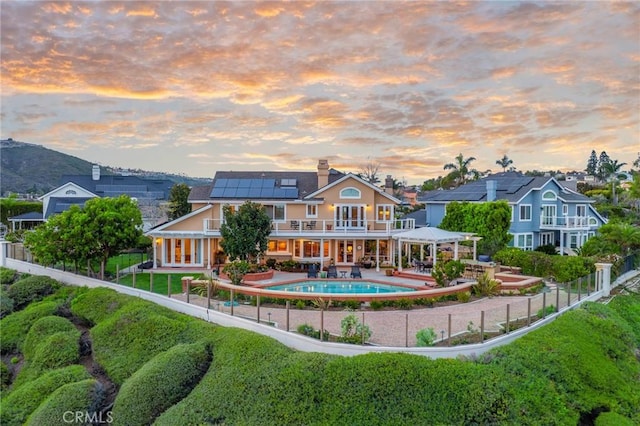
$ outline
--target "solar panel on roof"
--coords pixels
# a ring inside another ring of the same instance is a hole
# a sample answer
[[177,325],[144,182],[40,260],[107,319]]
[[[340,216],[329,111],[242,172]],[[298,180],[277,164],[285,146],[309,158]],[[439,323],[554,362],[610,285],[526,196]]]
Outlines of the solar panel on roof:
[[211,197],[216,198],[222,197],[224,192],[224,188],[214,187],[210,195]]
[[236,197],[248,197],[249,192],[250,188],[248,187],[238,187],[236,193]]

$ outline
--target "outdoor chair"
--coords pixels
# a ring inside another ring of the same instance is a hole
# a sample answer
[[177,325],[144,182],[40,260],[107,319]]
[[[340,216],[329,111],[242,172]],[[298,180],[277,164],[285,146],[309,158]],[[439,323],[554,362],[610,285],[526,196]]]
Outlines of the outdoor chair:
[[338,278],[338,275],[336,266],[332,265],[333,266],[329,266],[327,272],[327,278]]
[[311,230],[315,229],[316,225],[316,221],[309,221],[307,224],[307,229]]
[[359,266],[352,266],[351,269],[351,275],[350,273],[351,278],[362,278],[361,272]]
[[300,225],[298,224],[300,223],[296,220],[291,220],[290,225],[291,229],[296,230],[298,230]]
[[307,272],[307,277],[310,278],[317,278],[318,276],[318,272],[315,264],[311,264],[310,266],[309,264],[309,268]]

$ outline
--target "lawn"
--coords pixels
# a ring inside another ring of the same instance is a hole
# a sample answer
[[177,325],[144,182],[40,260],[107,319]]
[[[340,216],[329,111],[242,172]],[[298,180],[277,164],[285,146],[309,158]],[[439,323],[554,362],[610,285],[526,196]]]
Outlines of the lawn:
[[[193,273],[171,274],[172,273],[142,272],[136,271],[135,276],[135,288],[150,291],[151,283],[151,277],[153,280],[153,285],[152,292],[164,295],[168,295],[168,283],[171,282],[171,294],[182,293],[182,287],[181,280],[183,276],[190,276],[197,278]],[[127,274],[126,276],[120,277],[118,284],[133,287],[134,274]]]

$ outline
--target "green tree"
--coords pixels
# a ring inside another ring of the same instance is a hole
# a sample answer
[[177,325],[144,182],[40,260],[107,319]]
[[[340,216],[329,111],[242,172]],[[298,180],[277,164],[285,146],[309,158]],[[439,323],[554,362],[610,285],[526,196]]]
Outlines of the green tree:
[[191,205],[188,200],[190,189],[188,185],[184,183],[178,183],[171,188],[169,196],[169,212],[168,216],[169,220],[174,220],[191,212]]
[[95,198],[87,201],[82,209],[77,206],[73,206],[68,210],[52,217],[45,223],[39,226],[25,238],[25,244],[41,263],[52,264],[59,262],[73,262],[76,266],[85,261],[100,261],[100,276],[104,279],[104,269],[108,258],[125,249],[136,246],[142,234],[142,223],[141,214],[136,204],[126,194],[115,198]]
[[511,223],[511,209],[507,202],[503,201],[486,202],[484,203],[453,202],[448,204],[446,210],[446,214],[439,226],[442,229],[460,232],[472,232],[483,238],[478,242],[478,248],[481,253],[492,255],[506,246],[511,239],[511,235],[509,231]]
[[598,171],[597,175],[600,180],[604,181],[606,177],[605,170],[605,165],[609,163],[610,159],[606,151],[602,151],[599,157],[598,168],[597,172]]
[[598,171],[598,158],[595,150],[592,150],[591,154],[588,160],[587,165],[585,170],[589,175],[596,176]]
[[513,160],[509,159],[507,155],[505,153],[502,158],[496,161],[496,164],[502,167],[503,168],[503,172],[505,172],[508,166],[509,167],[512,163],[513,165]]
[[478,172],[474,169],[469,168],[471,163],[477,159],[474,157],[465,158],[461,152],[459,155],[455,157],[455,162],[446,164],[444,166],[444,170],[451,170],[450,175],[454,180],[456,184],[455,186],[458,187],[464,184],[471,178],[478,176]]
[[260,255],[266,251],[268,244],[268,240],[271,230],[271,220],[262,205],[248,201],[239,207],[235,212],[230,205],[223,206],[224,222],[220,229],[222,238],[221,245],[227,255],[233,260],[237,259],[249,261],[255,263]]
[[618,177],[620,170],[627,163],[620,163],[616,160],[610,160],[602,166],[602,176],[607,180],[611,182],[612,200],[613,204],[617,206],[617,198],[615,190],[618,182]]

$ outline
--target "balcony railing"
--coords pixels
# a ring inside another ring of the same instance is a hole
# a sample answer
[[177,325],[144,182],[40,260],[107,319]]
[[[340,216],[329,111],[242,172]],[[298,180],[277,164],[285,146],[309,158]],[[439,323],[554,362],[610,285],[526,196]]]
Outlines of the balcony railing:
[[[399,232],[415,228],[415,219],[399,219],[385,222],[381,222],[370,220],[357,219],[349,220],[332,220],[292,219],[294,220],[272,222],[272,231],[271,235],[279,235],[283,236],[296,235],[325,235],[348,234],[381,235],[390,235]],[[218,235],[222,221],[219,219],[205,219],[203,225],[203,230],[206,235]]]
[[540,229],[589,229],[597,225],[597,221],[595,218],[588,216],[542,216],[540,219]]

